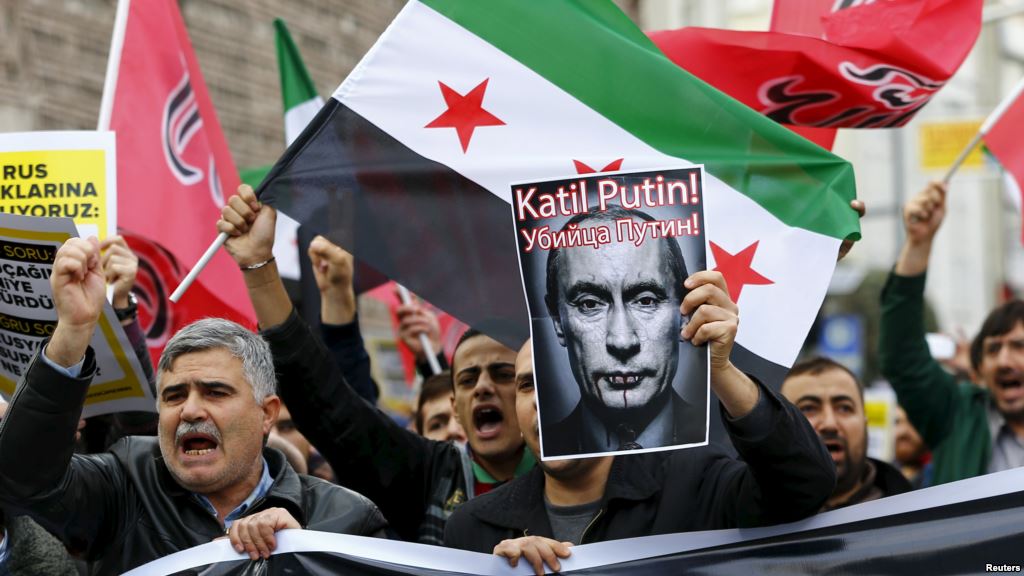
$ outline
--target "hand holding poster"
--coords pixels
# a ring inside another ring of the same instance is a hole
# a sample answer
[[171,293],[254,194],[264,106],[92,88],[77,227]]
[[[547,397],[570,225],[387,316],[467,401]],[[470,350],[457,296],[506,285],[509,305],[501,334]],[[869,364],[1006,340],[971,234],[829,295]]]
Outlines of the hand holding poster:
[[703,224],[703,166],[629,173],[615,173],[512,185],[513,206],[522,275],[529,307],[543,459],[616,454],[629,450],[650,451],[701,445],[707,443],[709,374],[708,350],[680,340],[680,330],[687,320],[679,309],[685,293],[683,282],[691,274],[706,268],[705,230]]
[[[49,279],[56,251],[64,241],[77,235],[74,225],[70,219],[45,218],[0,214],[0,334],[0,393],[9,398],[13,395],[17,383],[33,358],[38,347],[52,333],[58,322]],[[90,344],[96,355],[97,370],[85,402],[82,417],[129,410],[155,411],[155,402],[147,380],[127,338],[109,302],[104,302],[104,309]]]
[[101,239],[116,234],[117,211],[115,156],[115,141],[113,132],[37,132],[0,134],[0,212],[37,217],[62,217],[73,218],[83,237],[94,235]]

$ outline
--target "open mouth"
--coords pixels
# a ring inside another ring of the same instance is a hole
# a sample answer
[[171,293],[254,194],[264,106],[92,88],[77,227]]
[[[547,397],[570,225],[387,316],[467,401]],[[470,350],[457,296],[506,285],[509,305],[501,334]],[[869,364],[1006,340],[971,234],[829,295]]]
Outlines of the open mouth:
[[473,411],[473,423],[479,437],[486,439],[495,437],[500,431],[504,419],[502,411],[496,406],[485,405],[475,407]]
[[834,459],[838,456],[842,455],[845,451],[845,448],[842,442],[837,440],[824,440],[823,442],[826,448]]
[[190,456],[201,456],[212,453],[219,445],[217,439],[210,435],[199,433],[192,433],[184,435],[179,444],[183,453]]
[[1003,390],[1016,390],[1022,388],[1024,385],[1024,381],[1018,378],[1009,377],[1005,377],[997,380],[998,386]]

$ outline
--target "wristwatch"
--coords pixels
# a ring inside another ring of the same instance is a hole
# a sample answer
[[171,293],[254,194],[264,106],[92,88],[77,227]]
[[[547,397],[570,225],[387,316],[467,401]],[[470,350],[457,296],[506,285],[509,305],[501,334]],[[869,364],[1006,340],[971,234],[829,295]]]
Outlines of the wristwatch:
[[137,302],[133,294],[129,292],[128,299],[129,305],[124,308],[114,308],[114,311],[119,321],[123,322],[127,320],[134,320],[137,316],[138,307]]

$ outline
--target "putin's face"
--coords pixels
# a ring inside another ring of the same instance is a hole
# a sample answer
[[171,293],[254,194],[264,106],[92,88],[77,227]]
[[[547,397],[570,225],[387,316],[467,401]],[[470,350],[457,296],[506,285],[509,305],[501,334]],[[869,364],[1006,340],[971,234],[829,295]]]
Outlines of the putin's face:
[[648,240],[638,247],[629,242],[607,244],[598,249],[588,247],[565,249],[561,252],[557,280],[557,317],[553,318],[555,331],[560,343],[567,349],[571,368],[585,401],[599,412],[624,413],[642,410],[669,390],[677,370],[679,347],[681,286],[675,286],[667,252],[662,241]]

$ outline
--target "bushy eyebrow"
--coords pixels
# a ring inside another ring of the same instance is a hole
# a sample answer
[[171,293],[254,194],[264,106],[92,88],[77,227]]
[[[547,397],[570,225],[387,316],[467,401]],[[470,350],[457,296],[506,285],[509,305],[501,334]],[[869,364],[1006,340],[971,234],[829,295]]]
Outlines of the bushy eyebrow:
[[624,291],[624,300],[630,300],[645,292],[652,292],[658,299],[666,299],[668,296],[664,286],[651,280],[645,280],[627,286]]
[[233,392],[236,390],[235,386],[225,382],[213,380],[209,381],[185,382],[169,385],[163,388],[160,392],[161,399],[165,397],[169,394],[186,390],[193,384],[207,391],[214,391],[212,390]]
[[612,294],[605,286],[587,281],[578,281],[568,288],[566,295],[567,300],[572,300],[583,294],[590,294],[607,300],[611,300]]
[[798,404],[807,401],[813,402],[821,405],[822,401],[821,397],[814,395],[805,395],[798,398],[793,404]]

